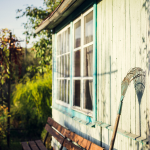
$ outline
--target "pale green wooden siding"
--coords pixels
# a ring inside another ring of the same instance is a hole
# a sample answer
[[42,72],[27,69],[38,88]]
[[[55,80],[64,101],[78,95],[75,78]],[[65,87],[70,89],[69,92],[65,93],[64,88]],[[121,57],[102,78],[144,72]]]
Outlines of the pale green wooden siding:
[[[134,67],[141,67],[146,73],[146,79],[145,90],[141,101],[140,108],[141,121],[139,125],[139,104],[138,100],[133,83],[132,81],[129,86],[124,99],[122,112],[121,119],[119,124],[119,128],[137,135],[140,135],[140,131],[139,130],[141,125],[141,137],[148,138],[148,119],[147,115],[149,114],[148,110],[150,106],[149,104],[150,94],[150,75],[149,60],[148,53],[149,51],[147,47],[148,43],[148,16],[143,5],[145,1],[143,0],[103,0],[97,4],[97,31],[98,49],[97,76],[98,94],[97,99],[98,109],[98,113],[97,120],[112,125],[114,125],[121,95],[121,83],[123,79],[126,75],[129,70]],[[115,148],[120,150],[129,149],[134,149],[141,148],[142,144],[138,143],[135,141],[121,135],[117,134],[115,144]],[[102,141],[103,145],[107,150],[112,134],[112,132],[102,127]]]

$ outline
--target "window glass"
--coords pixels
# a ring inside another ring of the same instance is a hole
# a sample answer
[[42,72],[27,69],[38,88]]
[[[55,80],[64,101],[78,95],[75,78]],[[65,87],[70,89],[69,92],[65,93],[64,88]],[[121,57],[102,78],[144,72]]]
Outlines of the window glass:
[[84,49],[84,76],[92,77],[93,75],[93,45],[91,45],[85,48]]
[[84,97],[83,100],[84,98],[83,108],[86,109],[92,110],[93,108],[93,80],[84,80],[83,85],[84,83]]
[[80,107],[80,80],[74,80],[74,105]]
[[68,28],[68,43],[67,41],[68,48],[68,52],[70,52],[70,28]]
[[70,54],[68,54],[68,78],[70,75]]
[[70,82],[70,27],[63,30],[58,34],[57,35],[57,100],[60,100],[64,102],[64,103],[68,103],[69,102]]
[[84,17],[84,30],[85,28],[84,33],[84,44],[86,44],[93,41],[93,11],[91,12],[87,15]]
[[81,45],[81,20],[79,20],[76,24],[75,22],[74,29],[74,48],[80,47]]
[[62,77],[64,77],[64,55],[63,55],[61,60],[62,60],[61,64],[62,68]]
[[63,40],[62,38],[63,42],[63,54],[66,53],[66,39],[65,32],[63,32]]
[[57,57],[57,67],[58,65],[57,70],[57,77],[60,77],[60,57]]
[[80,75],[80,57],[81,53],[80,55],[80,50],[76,51],[74,53],[74,75],[75,77],[79,77]]
[[65,78],[64,83],[64,102],[67,102],[67,80]]
[[70,101],[70,80],[68,80],[68,104]]
[[67,63],[68,57],[67,58],[68,55],[63,56],[65,57],[65,77],[68,77],[68,61]]

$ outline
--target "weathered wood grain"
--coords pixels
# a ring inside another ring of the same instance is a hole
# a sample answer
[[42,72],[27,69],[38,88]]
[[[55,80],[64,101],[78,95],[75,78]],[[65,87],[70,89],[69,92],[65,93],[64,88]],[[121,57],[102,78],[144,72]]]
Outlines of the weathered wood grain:
[[47,150],[47,148],[46,148],[41,140],[36,140],[35,142],[39,148],[41,150]]
[[39,150],[39,149],[34,141],[29,141],[28,143],[32,150]]
[[31,150],[31,149],[28,144],[27,142],[21,142],[22,148],[25,150]]

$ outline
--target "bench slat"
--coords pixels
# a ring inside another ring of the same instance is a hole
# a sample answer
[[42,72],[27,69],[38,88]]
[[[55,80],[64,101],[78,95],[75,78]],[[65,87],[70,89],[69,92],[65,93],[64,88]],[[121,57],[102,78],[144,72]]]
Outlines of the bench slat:
[[52,118],[48,117],[48,118],[47,122],[57,130],[63,135],[68,138],[74,142],[75,142],[82,147],[89,150],[92,150],[92,146],[94,148],[95,146],[96,150],[103,150],[105,149],[101,147],[82,137],[76,134],[75,133],[68,130],[53,120]]
[[39,149],[34,141],[29,141],[28,143],[32,150],[39,150]]
[[63,147],[65,147],[69,150],[83,150],[83,149],[77,146],[71,142],[65,139],[64,144],[63,142]]
[[21,144],[24,150],[31,150],[27,142],[21,142]]
[[57,132],[51,127],[47,124],[46,124],[45,128],[58,142],[62,145],[64,146],[62,147],[65,147],[70,150],[83,150],[81,148],[75,145],[71,142],[67,140],[63,137],[61,136],[63,135],[61,135]]
[[41,140],[36,140],[35,142],[40,149],[41,150],[47,150],[47,148],[46,148]]
[[64,142],[64,137],[63,137],[52,128],[47,124],[46,123],[45,129],[58,141],[62,146],[63,140]]

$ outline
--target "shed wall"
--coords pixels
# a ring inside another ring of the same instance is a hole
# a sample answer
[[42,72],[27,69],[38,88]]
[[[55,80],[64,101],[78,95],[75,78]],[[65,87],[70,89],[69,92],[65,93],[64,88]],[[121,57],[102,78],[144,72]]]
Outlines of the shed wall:
[[[150,61],[149,38],[148,33],[150,29],[148,20],[149,16],[144,6],[145,0],[122,0],[124,1],[116,0],[101,0],[97,5],[97,120],[112,126],[114,125],[121,95],[121,83],[124,78],[130,69],[136,67],[141,67],[146,73],[145,87],[144,92],[141,99],[137,95],[133,82],[133,80],[127,90],[124,100],[121,117],[119,125],[119,128],[125,131],[133,134],[139,137],[148,138],[149,131],[148,124],[150,102]],[[108,150],[112,134],[112,131],[97,125],[93,128],[83,124],[69,117],[57,110],[53,109],[52,113],[54,120],[65,126],[71,130],[95,143],[104,147]],[[146,146],[139,142],[121,134],[117,134],[115,142],[114,149],[121,150],[135,150],[148,149]],[[53,84],[53,106],[56,97],[54,81]],[[53,139],[51,144],[55,147],[59,147],[57,142]],[[55,40],[53,35],[53,55],[55,50],[54,44]],[[53,80],[55,80],[55,70],[53,70]],[[53,57],[53,65],[55,64],[54,55]]]
[[[98,88],[97,95],[98,113],[97,120],[112,125],[114,125],[117,112],[121,95],[121,83],[124,78],[130,69],[136,67],[141,67],[146,73],[145,89],[141,99],[139,96],[138,96],[134,86],[133,81],[128,88],[124,99],[122,112],[119,127],[121,129],[141,137],[148,138],[148,117],[150,90],[150,57],[149,55],[150,51],[147,47],[148,43],[148,32],[149,28],[148,23],[148,16],[144,6],[145,0],[122,0],[124,1],[116,0],[104,0],[99,2],[97,6],[97,34],[98,38],[97,63],[97,82]],[[140,144],[128,138],[122,136],[118,134],[115,143],[115,148],[120,150],[127,149],[141,149]],[[112,132],[102,127],[102,143],[110,144]],[[105,144],[102,145],[105,147]]]

